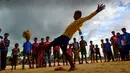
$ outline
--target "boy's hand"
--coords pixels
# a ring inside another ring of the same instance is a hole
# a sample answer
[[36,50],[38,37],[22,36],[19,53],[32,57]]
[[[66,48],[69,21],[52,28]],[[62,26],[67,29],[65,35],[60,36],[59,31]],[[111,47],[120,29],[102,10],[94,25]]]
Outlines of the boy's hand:
[[82,35],[82,32],[79,32],[79,35]]
[[106,6],[103,4],[99,5],[99,3],[96,11],[99,12],[105,9]]

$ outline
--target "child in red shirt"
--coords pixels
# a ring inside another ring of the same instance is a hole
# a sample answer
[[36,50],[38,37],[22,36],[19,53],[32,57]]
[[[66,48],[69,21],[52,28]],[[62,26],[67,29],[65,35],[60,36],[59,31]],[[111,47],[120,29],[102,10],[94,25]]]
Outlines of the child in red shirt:
[[54,67],[55,65],[56,57],[58,61],[58,66],[60,66],[59,62],[60,50],[60,46],[56,46],[56,48],[55,46],[53,50],[54,58]]
[[44,38],[41,38],[41,43],[39,43],[39,47],[38,56],[38,67],[42,67],[44,54],[45,53],[44,42]]
[[37,65],[38,61],[37,63],[38,59],[38,49],[39,43],[36,41],[38,40],[35,36],[34,41],[34,43],[32,45],[32,50],[31,48],[32,54],[32,68],[34,68],[34,63],[36,60],[36,69],[38,66]]

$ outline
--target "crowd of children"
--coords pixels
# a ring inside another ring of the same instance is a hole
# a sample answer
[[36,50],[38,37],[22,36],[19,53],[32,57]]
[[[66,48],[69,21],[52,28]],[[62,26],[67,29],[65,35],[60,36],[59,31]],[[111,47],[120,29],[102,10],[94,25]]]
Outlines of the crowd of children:
[[[85,62],[88,63],[87,59],[87,50],[86,46],[88,46],[86,41],[85,41],[83,36],[81,36],[81,41],[79,42],[77,42],[76,38],[73,39],[74,41],[75,42],[70,44],[69,41],[72,37],[76,31],[79,31],[79,35],[82,35],[80,28],[83,24],[85,21],[90,19],[100,12],[104,9],[105,9],[105,5],[101,4],[102,5],[98,5],[97,9],[92,13],[88,16],[84,17],[80,17],[82,16],[82,12],[78,10],[79,11],[75,11],[74,15],[74,19],[75,21],[70,24],[62,35],[57,38],[56,38],[51,42],[49,42],[49,38],[47,35],[46,40],[45,42],[43,37],[42,39],[41,37],[41,41],[42,42],[38,43],[38,37],[34,38],[34,43],[32,43],[30,42],[31,32],[28,30],[23,32],[23,36],[26,40],[26,41],[23,45],[23,56],[22,69],[24,69],[25,59],[27,57],[29,68],[34,68],[34,64],[36,64],[36,68],[46,67],[47,66],[47,62],[49,63],[49,67],[52,67],[51,54],[51,49],[53,46],[54,62],[54,67],[55,65],[56,59],[57,57],[58,65],[59,67],[60,65],[60,61],[59,57],[60,49],[61,48],[63,55],[63,65],[68,64],[69,61],[70,67],[69,71],[75,70],[76,68],[75,66],[77,58],[79,62],[79,64],[83,64],[83,60],[85,59]],[[112,61],[120,61],[118,60],[126,61],[130,60],[129,58],[130,44],[130,33],[127,33],[125,28],[120,29],[122,30],[123,34],[117,33],[116,35],[114,30],[112,33],[113,35],[110,40],[107,38],[104,40],[106,41],[105,43],[103,39],[101,39],[101,49],[102,47],[105,63],[106,61],[110,62],[112,58]],[[5,70],[6,66],[6,59],[8,51],[8,48],[10,44],[10,40],[8,40],[9,33],[5,33],[4,35],[4,39],[0,34],[0,40],[1,38],[0,45],[0,55],[1,59],[0,59],[2,63],[0,67],[1,70]],[[93,44],[93,41],[90,41],[90,45],[89,46],[91,63],[99,62],[98,61],[98,54],[101,62],[102,62],[102,58],[100,53],[101,53],[100,49],[97,44]],[[12,65],[12,70],[14,65],[15,66],[14,69],[16,69],[17,60],[19,51],[19,44],[17,43],[16,42],[15,47],[12,51],[12,55],[13,59],[11,65]],[[79,54],[81,51],[81,59]],[[67,46],[69,45],[69,47],[67,50]],[[32,59],[29,57],[32,56]],[[111,48],[112,45],[113,49]],[[1,29],[0,31],[1,33]],[[96,61],[95,59],[96,57]],[[112,51],[113,50],[113,53]],[[74,58],[73,57],[74,55]],[[31,61],[32,60],[32,63]],[[74,63],[73,61],[74,60]]]
[[[125,61],[130,60],[129,56],[130,46],[130,33],[127,33],[125,28],[120,29],[122,30],[123,34],[120,34],[119,31],[116,35],[115,32],[116,31],[112,31],[113,36],[112,36],[110,40],[107,38],[105,39],[105,43],[103,39],[101,39],[101,49],[99,48],[97,44],[95,45],[94,46],[93,41],[90,41],[89,49],[90,51],[90,57],[91,63],[95,63],[96,61],[98,64],[98,59],[99,57],[101,63],[103,59],[104,61],[104,62],[117,61]],[[32,44],[28,39],[23,45],[23,58],[22,69],[24,69],[25,58],[27,57],[28,62],[29,66],[29,68],[34,68],[35,64],[36,66],[36,68],[47,67],[47,61],[48,63],[50,68],[52,65],[51,56],[52,50],[53,50],[54,60],[54,65],[53,65],[54,67],[57,60],[57,66],[61,66],[60,64],[61,60],[60,57],[61,53],[60,50],[60,46],[57,46],[53,47],[53,49],[46,49],[49,47],[46,47],[50,44],[49,40],[49,36],[47,36],[46,39],[46,41],[44,41],[44,38],[41,38],[41,42],[38,42],[38,38],[36,37],[35,36],[34,41]],[[86,64],[88,63],[87,59],[87,42],[85,41],[83,36],[81,36],[81,38],[80,42],[77,42],[76,38],[73,39],[73,43],[67,45],[69,46],[67,50],[67,52],[71,57],[74,61],[74,65],[78,59],[79,64],[83,64],[83,59],[85,59]],[[10,41],[8,39],[9,34],[7,33],[4,34],[4,40],[2,36],[0,36],[1,40],[0,46],[1,48],[0,56],[1,58],[1,69],[4,70],[5,70],[6,66],[6,60],[7,52],[9,45]],[[11,53],[12,58],[11,65],[12,66],[11,70],[16,68],[18,56],[19,51],[20,53],[19,45],[17,42],[14,46],[14,48],[12,50],[12,55]],[[64,63],[68,64],[68,63],[65,56],[61,58],[63,59],[63,65],[65,65]],[[103,57],[102,58],[100,49],[101,50],[102,48]],[[33,58],[31,59],[30,60],[30,55]],[[80,58],[80,54],[81,52],[81,56]],[[33,62],[30,62],[31,61]]]

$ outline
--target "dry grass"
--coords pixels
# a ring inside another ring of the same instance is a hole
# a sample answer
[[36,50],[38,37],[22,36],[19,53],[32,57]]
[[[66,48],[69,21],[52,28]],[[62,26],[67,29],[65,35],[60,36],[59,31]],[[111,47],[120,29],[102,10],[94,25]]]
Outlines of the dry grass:
[[[70,73],[130,73],[130,61],[126,61],[128,62],[117,62],[103,63],[88,64],[78,65],[79,64],[76,65],[77,69],[77,70],[69,72]],[[54,71],[54,69],[55,67],[40,68],[36,69],[28,69],[28,66],[26,66],[25,70],[21,70],[21,66],[19,66],[18,65],[17,70],[10,70],[11,67],[9,66],[8,65],[7,70],[3,71],[0,71],[0,73],[68,73],[69,66],[65,66],[65,68],[68,70],[64,71]]]

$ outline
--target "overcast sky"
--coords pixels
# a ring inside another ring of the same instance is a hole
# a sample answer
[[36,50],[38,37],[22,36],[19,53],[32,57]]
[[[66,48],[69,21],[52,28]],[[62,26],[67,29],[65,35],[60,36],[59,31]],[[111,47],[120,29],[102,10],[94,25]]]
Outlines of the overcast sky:
[[[40,41],[41,36],[42,37],[50,36],[51,40],[61,35],[70,23],[74,21],[73,16],[75,10],[81,10],[83,14],[83,16],[87,16],[88,15],[92,12],[96,10],[97,6],[97,5],[102,3],[106,5],[106,9],[100,13],[90,20],[85,22],[81,29],[83,33],[85,40],[89,43],[90,39],[94,41],[94,44],[99,44],[101,38],[105,39],[106,37],[110,38],[111,34],[111,31],[115,30],[113,31],[121,32],[121,30],[119,30],[123,27],[126,27],[129,32],[130,30],[130,26],[129,28],[130,23],[129,19],[130,15],[130,0],[121,0],[123,1],[117,0],[0,0],[0,27],[2,30],[2,34],[6,32],[10,34],[9,38],[11,42],[11,44],[9,49],[10,51],[13,47],[14,43],[20,43],[20,48],[22,48],[22,44],[23,44],[25,40],[22,36],[22,32],[27,29],[31,31],[32,33],[32,37],[31,41],[32,41],[34,37],[38,37]],[[78,32],[73,36],[76,37],[79,42],[79,37]]]

